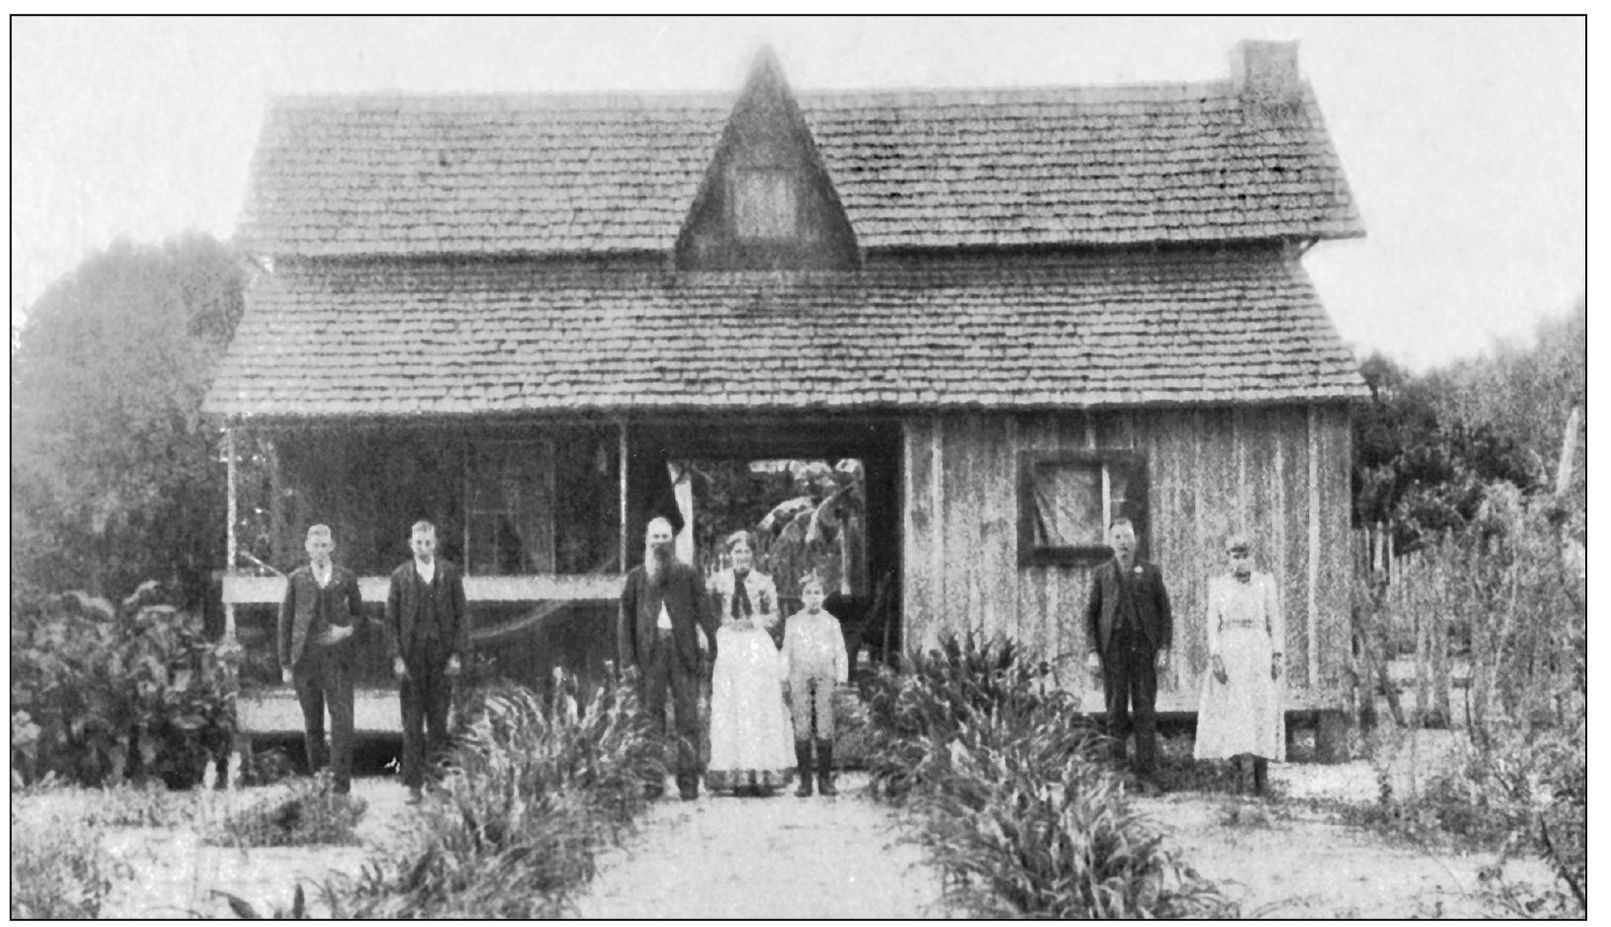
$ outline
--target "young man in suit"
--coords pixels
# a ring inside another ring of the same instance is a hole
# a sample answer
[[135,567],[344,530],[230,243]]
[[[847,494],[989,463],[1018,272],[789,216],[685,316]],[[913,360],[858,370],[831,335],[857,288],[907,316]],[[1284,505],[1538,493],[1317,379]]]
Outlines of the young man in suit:
[[1137,540],[1133,524],[1127,518],[1118,518],[1110,526],[1110,542],[1115,556],[1094,570],[1085,617],[1088,655],[1087,668],[1103,682],[1107,732],[1114,740],[1114,754],[1119,763],[1125,760],[1125,740],[1133,731],[1136,743],[1133,769],[1147,793],[1159,790],[1153,779],[1156,768],[1157,744],[1155,707],[1158,672],[1167,666],[1172,639],[1172,615],[1167,591],[1158,567],[1136,557]]
[[452,684],[469,655],[469,622],[461,572],[454,564],[436,556],[437,537],[434,524],[423,520],[411,526],[412,559],[392,572],[386,608],[386,618],[394,674],[399,681],[403,733],[402,780],[409,793],[408,804],[421,802],[427,759],[439,759],[448,747],[448,724]]
[[[704,583],[695,568],[676,559],[672,527],[665,518],[655,518],[647,525],[645,562],[628,572],[620,601],[617,631],[619,666],[638,668],[641,703],[653,729],[663,738],[666,730],[665,706],[668,687],[671,695],[678,745],[676,780],[682,800],[697,799],[699,772],[697,748],[700,736],[698,706],[699,679],[706,658],[714,659],[717,618],[707,600]],[[657,796],[663,788],[659,782],[648,784],[649,795]]]
[[[310,771],[314,772],[331,765],[336,794],[350,793],[352,764],[354,703],[353,678],[364,621],[358,584],[354,572],[333,562],[334,541],[329,527],[320,524],[309,527],[305,544],[310,562],[290,573],[277,621],[277,650],[283,681],[294,686],[304,718],[305,742]],[[331,743],[327,749],[323,719],[328,705],[331,725]]]

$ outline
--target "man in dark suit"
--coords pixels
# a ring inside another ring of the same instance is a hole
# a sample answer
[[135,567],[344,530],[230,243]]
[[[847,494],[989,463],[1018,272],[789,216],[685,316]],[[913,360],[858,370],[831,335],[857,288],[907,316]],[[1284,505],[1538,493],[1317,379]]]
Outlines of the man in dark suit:
[[[310,562],[290,573],[277,621],[277,653],[284,682],[294,685],[304,719],[305,743],[310,772],[332,765],[335,793],[350,793],[352,762],[354,705],[353,678],[360,632],[364,626],[358,582],[353,572],[332,562],[334,543],[330,529],[322,524],[309,527],[305,544]],[[324,718],[327,704],[331,723],[331,745],[325,743]]]
[[437,537],[434,524],[422,520],[411,527],[412,559],[392,572],[386,608],[386,619],[394,673],[399,680],[403,732],[402,781],[409,791],[408,804],[420,802],[427,759],[441,758],[448,746],[448,720],[453,681],[469,656],[469,622],[462,576],[456,565],[436,556]]
[[1168,593],[1157,565],[1136,558],[1137,540],[1132,522],[1120,517],[1110,527],[1110,541],[1115,557],[1095,569],[1085,616],[1089,670],[1102,678],[1108,734],[1114,739],[1114,756],[1122,763],[1125,758],[1125,739],[1133,731],[1136,740],[1134,769],[1146,791],[1158,790],[1152,779],[1156,766],[1157,744],[1155,707],[1158,672],[1167,665],[1172,639],[1172,616]]
[[[663,738],[666,730],[665,708],[667,689],[671,692],[678,747],[676,778],[681,799],[690,801],[698,797],[699,681],[705,658],[714,659],[716,617],[708,603],[704,584],[695,568],[678,560],[674,554],[672,526],[665,518],[655,518],[647,525],[645,562],[628,572],[620,601],[617,635],[619,666],[638,668],[642,707],[653,729]],[[649,793],[656,797],[664,787],[658,782],[648,784]]]

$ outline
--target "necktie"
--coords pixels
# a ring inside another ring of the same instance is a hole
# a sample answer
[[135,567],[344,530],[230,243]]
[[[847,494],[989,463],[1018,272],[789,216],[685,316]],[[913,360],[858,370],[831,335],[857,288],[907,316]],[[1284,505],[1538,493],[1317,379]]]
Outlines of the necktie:
[[736,619],[749,617],[754,611],[748,596],[745,581],[748,572],[741,574],[734,572],[734,589],[732,609],[732,617]]

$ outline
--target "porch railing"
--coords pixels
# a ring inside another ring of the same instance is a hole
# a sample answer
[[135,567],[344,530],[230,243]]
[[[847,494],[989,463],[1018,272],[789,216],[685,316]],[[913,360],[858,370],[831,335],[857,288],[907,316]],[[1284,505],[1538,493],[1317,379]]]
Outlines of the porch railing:
[[[464,583],[466,597],[470,602],[613,601],[619,597],[624,579],[621,574],[557,574],[510,576],[465,576]],[[223,602],[227,605],[273,605],[282,602],[287,579],[280,576],[225,575],[222,584]],[[360,594],[365,602],[385,602],[389,589],[389,576],[364,576],[359,578]]]

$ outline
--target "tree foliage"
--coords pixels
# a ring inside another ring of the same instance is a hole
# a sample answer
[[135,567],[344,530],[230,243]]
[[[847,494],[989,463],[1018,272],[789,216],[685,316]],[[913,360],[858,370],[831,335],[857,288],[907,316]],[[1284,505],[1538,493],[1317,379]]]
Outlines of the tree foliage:
[[12,581],[44,589],[87,588],[95,594],[121,598],[147,578],[173,585],[187,607],[197,607],[206,593],[210,571],[218,567],[225,528],[225,471],[218,463],[218,431],[201,420],[200,404],[214,369],[243,311],[243,272],[224,245],[209,236],[188,235],[155,247],[121,242],[89,258],[30,307],[25,326],[14,334],[12,365]]
[[1540,323],[1536,346],[1498,344],[1493,352],[1417,376],[1378,353],[1360,365],[1372,399],[1354,414],[1354,522],[1391,524],[1398,550],[1410,550],[1447,531],[1459,531],[1474,522],[1492,486],[1508,483],[1526,494],[1552,488],[1564,429],[1573,407],[1586,403],[1586,301],[1580,300],[1573,315]]

